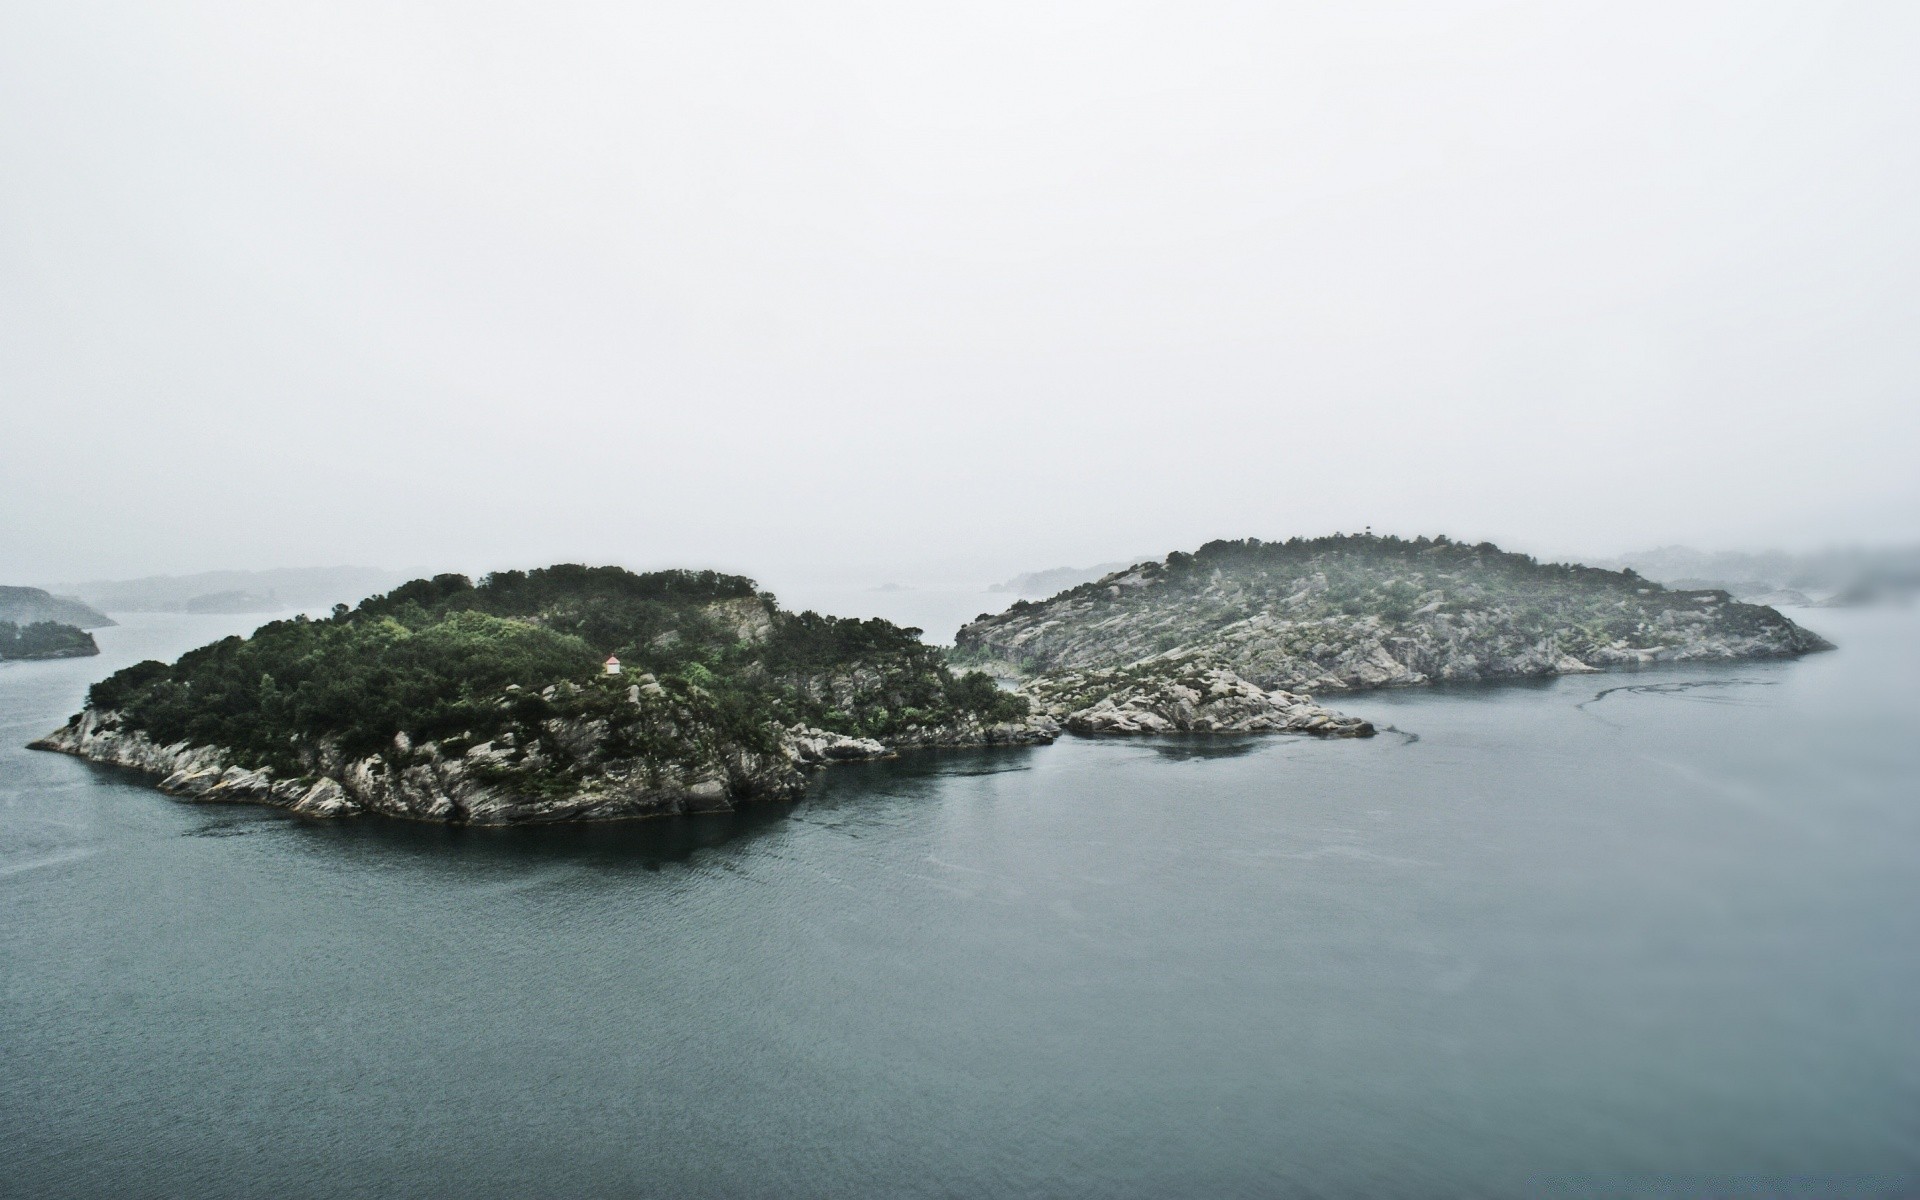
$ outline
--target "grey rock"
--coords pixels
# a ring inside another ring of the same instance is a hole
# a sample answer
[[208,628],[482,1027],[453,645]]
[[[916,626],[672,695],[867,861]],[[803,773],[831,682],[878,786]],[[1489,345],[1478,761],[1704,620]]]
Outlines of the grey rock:
[[1331,736],[1370,736],[1375,731],[1370,723],[1321,708],[1306,697],[1285,691],[1264,689],[1224,667],[1208,663],[1195,655],[1124,670],[1063,673],[1036,681],[1029,688],[1029,696],[1040,710],[1079,734],[1142,734],[1184,732],[1238,733],[1292,731]]
[[1094,671],[1164,672],[1169,663],[1198,663],[1230,671],[1259,688],[1335,692],[1456,681],[1545,676],[1656,662],[1788,657],[1828,648],[1824,640],[1770,608],[1738,602],[1722,591],[1671,591],[1627,574],[1544,564],[1489,547],[1351,536],[1295,546],[1224,543],[1212,554],[1170,556],[1166,564],[1144,563],[1038,603],[1024,603],[961,628],[956,637],[955,660],[1032,688],[1047,679]]
[[[327,749],[317,755],[313,777],[277,780],[271,772],[231,764],[220,749],[186,744],[160,745],[142,732],[125,727],[118,714],[89,709],[31,746],[158,775],[160,790],[194,803],[239,802],[278,806],[307,817],[339,817],[368,812],[414,819],[496,825],[728,811],[747,803],[798,798],[805,784],[792,759],[733,750],[644,772],[619,763],[603,763],[566,795],[525,794],[486,768],[502,763],[511,748],[487,742],[454,756],[443,755],[436,744],[409,745],[407,754],[347,759]],[[590,731],[566,730],[565,735],[592,740]]]

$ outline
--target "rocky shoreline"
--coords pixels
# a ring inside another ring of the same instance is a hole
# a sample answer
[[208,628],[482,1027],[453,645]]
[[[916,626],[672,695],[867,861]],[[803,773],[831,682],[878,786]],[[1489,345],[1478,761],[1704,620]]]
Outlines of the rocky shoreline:
[[[57,752],[158,777],[158,790],[181,799],[204,803],[245,803],[276,807],[306,817],[331,818],[370,813],[406,819],[481,825],[509,825],[730,812],[754,804],[797,800],[806,792],[806,771],[832,764],[890,758],[911,749],[1044,744],[1057,738],[1060,727],[1046,720],[985,725],[975,722],[917,730],[891,744],[799,726],[782,731],[777,755],[735,749],[692,763],[606,764],[572,789],[560,794],[527,791],[498,769],[509,748],[489,741],[457,753],[432,743],[415,746],[402,738],[390,752],[350,760],[323,750],[313,774],[290,778],[230,763],[231,756],[217,747],[158,743],[114,713],[87,709],[28,748]],[[561,732],[590,739],[595,731],[585,728]]]
[[1328,737],[1367,737],[1376,732],[1371,723],[1319,706],[1310,695],[1257,686],[1229,669],[1186,658],[1172,658],[1119,670],[1072,672],[1038,678],[1023,689],[1038,710],[1076,734],[1241,733],[1293,732]]
[[[1540,562],[1484,544],[1339,535],[1290,543],[1221,542],[1136,567],[963,626],[949,656],[892,624],[783,613],[746,578],[683,572],[637,576],[611,568],[558,567],[472,582],[456,575],[416,581],[323,623],[281,622],[162,664],[137,664],[94,686],[87,709],[32,746],[149,773],[165,793],[196,801],[259,803],[318,818],[367,813],[451,823],[502,825],[721,812],[803,796],[809,770],[923,749],[1048,744],[1065,731],[1088,736],[1291,733],[1330,738],[1368,738],[1375,726],[1317,703],[1314,695],[1439,682],[1546,676],[1663,662],[1788,657],[1828,648],[1825,641],[1776,612],[1714,591],[1671,591],[1627,573]],[[473,684],[519,654],[533,671],[568,674],[537,690],[493,677],[491,694]],[[365,683],[342,703],[314,662],[360,671]],[[381,657],[395,648],[426,663],[394,683]],[[572,664],[611,645],[602,671],[583,678]],[[658,671],[623,673],[621,656],[650,662]],[[983,669],[1014,685],[1010,693],[960,667]],[[236,747],[163,741],[152,729]],[[358,702],[387,703],[375,724]],[[555,628],[593,632],[593,645]]]

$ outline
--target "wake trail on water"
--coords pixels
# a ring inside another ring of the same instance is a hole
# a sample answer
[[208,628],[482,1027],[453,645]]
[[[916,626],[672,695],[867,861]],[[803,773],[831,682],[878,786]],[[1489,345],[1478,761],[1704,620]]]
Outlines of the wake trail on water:
[[55,854],[23,863],[0,866],[0,879],[36,870],[57,866],[87,858],[99,852],[99,847],[87,847]]
[[1681,698],[1690,702],[1724,705],[1742,705],[1750,703],[1734,697],[1690,694],[1705,688],[1774,687],[1778,680],[1715,679],[1656,683],[1626,684],[1602,689],[1586,700],[1574,705],[1576,709],[1595,719],[1616,729],[1625,727],[1588,710],[1593,706],[1613,695],[1620,693]]
[[[1621,685],[1603,689],[1590,698],[1575,705],[1577,709],[1583,710],[1617,693],[1657,695],[1677,695],[1705,688],[1762,687],[1776,686],[1777,680],[1699,680],[1645,684]],[[1733,697],[1697,696],[1685,698],[1697,702],[1720,704],[1738,704],[1743,702]]]

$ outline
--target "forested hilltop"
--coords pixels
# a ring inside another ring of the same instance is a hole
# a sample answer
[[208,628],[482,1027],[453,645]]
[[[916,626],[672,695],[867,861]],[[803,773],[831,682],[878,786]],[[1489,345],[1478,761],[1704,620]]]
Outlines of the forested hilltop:
[[[955,675],[915,631],[885,622],[786,612],[749,579],[707,571],[630,572],[619,568],[563,565],[542,570],[416,580],[321,620],[282,620],[190,652],[174,663],[140,662],[93,686],[86,711],[38,745],[164,773],[168,790],[206,798],[250,799],[328,815],[365,809],[434,819],[497,822],[619,816],[730,807],[748,799],[797,795],[804,783],[796,767],[827,758],[878,756],[899,747],[1047,740],[1048,728],[1027,721],[1028,704],[978,674]],[[619,657],[621,674],[605,673],[607,656]]]
[[1672,591],[1629,572],[1543,562],[1484,543],[1469,546],[1443,537],[1408,539],[1367,534],[1272,542],[1223,540],[1126,569],[1036,603],[1022,601],[999,615],[984,615],[958,632],[955,659],[1059,689],[1061,680],[1081,673],[1118,671],[1151,678],[1204,666],[1231,671],[1262,688],[1328,691],[1441,681],[1544,675],[1660,661],[1791,656],[1831,647],[1771,608],[1736,602],[1725,591]]

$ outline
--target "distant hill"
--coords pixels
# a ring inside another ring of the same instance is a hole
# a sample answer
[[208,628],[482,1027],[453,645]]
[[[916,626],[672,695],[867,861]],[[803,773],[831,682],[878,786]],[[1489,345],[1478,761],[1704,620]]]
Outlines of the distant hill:
[[69,596],[56,596],[41,588],[10,586],[0,588],[0,620],[18,626],[26,626],[42,623],[53,623],[87,629],[108,627],[117,624],[111,618],[80,601]]
[[339,602],[352,606],[365,597],[391,589],[406,579],[403,574],[379,568],[343,566],[242,571],[219,571],[177,576],[157,576],[118,581],[98,580],[67,585],[63,588],[107,612],[265,613],[293,610],[324,610]]
[[987,590],[991,592],[1002,592],[1024,597],[1043,597],[1096,580],[1133,564],[1129,561],[1102,563],[1087,568],[1061,567],[1021,574],[1001,583],[991,585]]
[[1777,551],[1743,552],[1705,551],[1686,546],[1672,545],[1597,561],[1596,565],[1617,569],[1632,569],[1645,578],[1676,587],[1710,587],[1724,589],[1737,598],[1765,603],[1844,605],[1910,600],[1920,593],[1920,546],[1867,548],[1843,547],[1805,553]]

